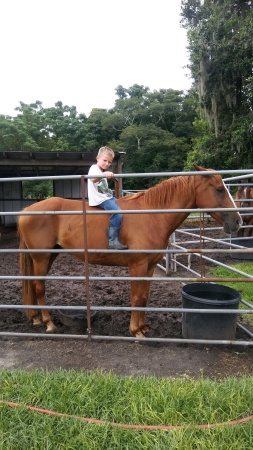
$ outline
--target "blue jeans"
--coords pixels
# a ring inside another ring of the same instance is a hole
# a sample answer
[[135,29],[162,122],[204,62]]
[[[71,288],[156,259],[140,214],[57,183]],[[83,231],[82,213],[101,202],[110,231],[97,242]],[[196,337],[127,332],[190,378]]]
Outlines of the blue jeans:
[[[97,206],[105,210],[120,210],[120,208],[116,202],[116,198],[115,197],[111,197],[113,198],[106,200]],[[112,227],[116,227],[120,228],[122,224],[122,214],[112,214],[110,217],[110,226]]]

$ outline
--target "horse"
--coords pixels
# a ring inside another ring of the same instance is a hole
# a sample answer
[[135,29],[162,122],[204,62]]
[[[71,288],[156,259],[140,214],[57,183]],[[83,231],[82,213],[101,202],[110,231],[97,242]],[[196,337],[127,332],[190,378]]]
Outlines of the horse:
[[[122,210],[137,210],[137,214],[123,213],[123,221],[120,233],[120,241],[127,245],[129,250],[136,249],[140,251],[131,254],[128,250],[113,252],[88,252],[88,263],[107,266],[123,266],[129,268],[130,277],[152,277],[157,263],[165,256],[163,251],[167,248],[170,235],[178,228],[187,217],[189,212],[168,212],[169,209],[222,208],[232,208],[232,211],[214,211],[209,213],[223,228],[225,233],[230,234],[237,231],[243,222],[233,200],[219,174],[212,174],[212,169],[207,169],[194,165],[195,171],[208,171],[208,175],[202,174],[177,176],[166,179],[144,191],[122,197],[116,200]],[[60,248],[69,250],[84,248],[84,224],[82,215],[42,214],[48,212],[83,211],[83,205],[81,200],[73,200],[56,197],[52,197],[26,207],[23,211],[27,213],[41,211],[41,215],[20,215],[18,221],[18,231],[20,239],[20,249],[47,249],[47,253],[33,252],[20,252],[20,271],[22,276],[46,276],[57,256],[51,249]],[[107,241],[106,228],[108,227],[110,214],[88,214],[86,215],[87,249],[107,249]],[[45,280],[37,279],[30,280],[24,279],[22,283],[22,296],[24,305],[45,305]],[[132,307],[145,307],[148,299],[151,280],[131,280],[131,297],[130,302]],[[132,310],[129,328],[131,335],[141,339],[147,333],[148,329],[145,323],[145,312]],[[47,310],[42,308],[41,315],[47,332],[53,332],[56,328]],[[41,323],[39,316],[39,309],[28,309],[24,312],[34,325]],[[71,253],[75,257],[84,261],[85,253]],[[160,212],[141,213],[142,210],[157,210],[167,209],[164,213]],[[86,204],[87,212],[102,210]],[[143,253],[141,250],[159,250],[157,253]]]
[[[241,200],[238,203],[239,208],[253,207],[253,189],[249,186],[239,186],[235,197],[236,200]],[[250,214],[246,215],[242,214],[243,225],[247,226],[250,228],[240,228],[236,235],[239,237],[251,237],[252,235],[252,228],[249,226],[253,226],[253,214]]]

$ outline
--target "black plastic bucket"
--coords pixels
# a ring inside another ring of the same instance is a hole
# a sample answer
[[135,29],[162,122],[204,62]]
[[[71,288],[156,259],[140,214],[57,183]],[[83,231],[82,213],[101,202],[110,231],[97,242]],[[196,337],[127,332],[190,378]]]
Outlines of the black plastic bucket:
[[[227,340],[234,340],[236,331],[237,321],[237,314],[233,313],[206,313],[208,314],[184,312],[182,318],[182,332],[183,338],[192,339]],[[231,288],[222,285],[209,283],[194,283],[186,285],[182,289],[183,308],[194,309],[238,309],[238,307],[241,297],[239,292]]]
[[[252,249],[253,247],[253,239],[247,238],[243,238],[245,239],[235,239],[231,240],[231,243],[245,247],[247,249]],[[243,252],[241,248],[241,253],[232,253],[232,257],[233,259],[242,260],[253,260],[253,253],[251,253]]]

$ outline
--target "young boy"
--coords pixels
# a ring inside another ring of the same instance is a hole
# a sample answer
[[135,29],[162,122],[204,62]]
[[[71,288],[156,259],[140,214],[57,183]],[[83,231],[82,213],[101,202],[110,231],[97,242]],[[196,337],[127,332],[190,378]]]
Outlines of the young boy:
[[[116,202],[116,198],[114,197],[112,192],[108,187],[108,179],[112,179],[114,176],[113,172],[107,170],[112,163],[114,156],[113,150],[106,146],[100,148],[96,157],[97,163],[90,167],[88,174],[93,176],[93,178],[88,178],[88,197],[90,206],[97,206],[106,210],[120,210],[120,208]],[[108,249],[126,250],[128,247],[119,241],[119,233],[122,223],[122,214],[112,214],[110,218],[110,225],[107,229],[108,243]],[[99,175],[103,175],[102,179]]]

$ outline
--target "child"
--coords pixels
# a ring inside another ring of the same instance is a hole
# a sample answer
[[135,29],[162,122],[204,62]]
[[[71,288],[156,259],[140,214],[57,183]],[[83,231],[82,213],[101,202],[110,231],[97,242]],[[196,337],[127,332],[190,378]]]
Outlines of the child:
[[[88,178],[88,197],[90,206],[97,206],[106,210],[120,210],[120,208],[116,202],[116,198],[114,197],[112,192],[108,187],[108,179],[112,179],[114,176],[113,172],[107,171],[113,161],[114,153],[110,148],[105,146],[100,148],[96,157],[97,163],[91,166],[87,175],[93,175],[95,178]],[[112,214],[110,218],[110,225],[107,229],[108,243],[108,249],[126,250],[128,247],[119,241],[119,233],[122,223],[122,214]],[[98,175],[104,175],[103,179]]]

